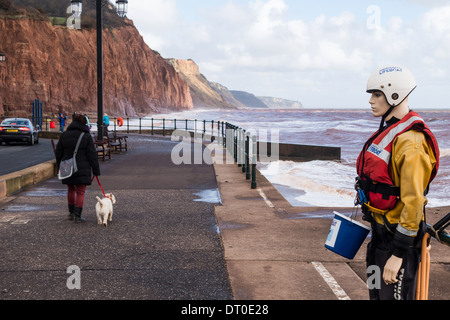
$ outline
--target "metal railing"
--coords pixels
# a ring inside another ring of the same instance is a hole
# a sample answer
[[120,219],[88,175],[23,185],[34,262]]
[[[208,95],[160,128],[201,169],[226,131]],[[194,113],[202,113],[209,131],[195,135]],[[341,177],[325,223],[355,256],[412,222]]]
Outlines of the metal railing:
[[[121,132],[169,136],[173,134],[174,131],[179,130],[188,131],[196,136],[200,135],[206,140],[217,143],[223,146],[233,158],[235,162],[245,175],[246,180],[250,181],[252,190],[257,188],[257,181],[256,177],[257,173],[257,137],[244,129],[240,127],[224,121],[189,119],[148,118],[123,118],[123,123],[120,127],[116,117],[110,119],[109,130]],[[43,130],[50,131],[50,122],[55,120],[45,118],[43,126]],[[96,132],[97,128],[97,119],[93,118],[90,122],[91,130]],[[53,131],[59,131],[59,123],[56,121]]]
[[[206,133],[210,131],[213,136],[213,128],[217,127],[217,121],[214,121],[184,119],[150,118],[123,118],[123,125],[119,127],[118,122],[116,117],[110,119],[109,130],[122,131],[129,133],[136,132],[140,134],[145,133],[152,133],[156,132],[161,133],[164,135],[170,135],[173,130],[182,130],[200,132]],[[50,129],[50,123],[54,121],[55,128],[52,129],[57,132],[59,128],[59,122],[50,118],[45,118],[42,130],[49,131]],[[89,119],[91,128],[95,131],[97,130],[97,118]],[[67,124],[69,124],[71,120],[67,119]]]
[[[230,154],[234,155],[234,160],[242,170],[247,180],[251,180],[251,189],[257,189],[256,175],[257,157],[257,139],[255,135],[252,135],[244,129],[227,122],[223,123],[222,124],[221,136],[224,142],[224,145]],[[226,143],[230,141],[232,143]]]

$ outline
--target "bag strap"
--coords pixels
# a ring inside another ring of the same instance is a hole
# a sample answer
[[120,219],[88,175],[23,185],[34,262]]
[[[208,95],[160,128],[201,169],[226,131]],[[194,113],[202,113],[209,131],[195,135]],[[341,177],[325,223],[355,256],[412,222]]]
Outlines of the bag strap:
[[76,156],[80,145],[82,139],[85,133],[83,132],[82,132],[78,140],[74,153],[74,157]]

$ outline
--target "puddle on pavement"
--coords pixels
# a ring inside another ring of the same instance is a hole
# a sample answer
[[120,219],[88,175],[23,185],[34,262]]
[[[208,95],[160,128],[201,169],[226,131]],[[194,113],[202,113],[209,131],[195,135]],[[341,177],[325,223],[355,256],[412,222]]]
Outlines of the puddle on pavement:
[[222,203],[219,189],[214,189],[204,190],[197,192],[193,194],[199,198],[195,199],[194,198],[194,202],[203,202],[207,203],[220,204]]
[[[290,220],[312,219],[329,219],[331,220],[335,218],[334,210],[330,208],[329,210],[321,210],[309,212],[293,213],[284,214],[283,219]],[[354,219],[361,215],[361,213],[356,213],[358,214],[345,212],[343,214],[348,217],[350,217],[350,216]]]
[[19,205],[12,205],[0,208],[0,212],[41,212],[39,213],[45,212],[52,211],[56,210],[54,205],[34,205],[36,204],[30,205],[26,204],[23,204]]
[[42,209],[36,206],[26,205],[13,205],[5,208],[3,209],[2,207],[2,211],[13,212],[26,212],[37,211]]
[[221,229],[241,229],[249,227],[247,226],[249,225],[238,223],[233,223],[227,222],[229,223],[221,223],[220,226]]
[[25,196],[34,197],[49,197],[62,196],[66,197],[67,195],[67,189],[60,189],[42,188],[37,188],[23,193]]
[[245,224],[235,223],[230,222],[226,222],[224,223],[220,223],[217,227],[216,225],[217,231],[218,234],[219,232],[220,234],[221,230],[230,229],[242,229],[249,228],[249,225]]
[[333,210],[330,209],[329,211],[327,210],[316,211],[310,212],[305,212],[293,214],[288,214],[288,215],[284,217],[284,219],[289,220],[313,219],[333,219],[335,215],[334,216]]

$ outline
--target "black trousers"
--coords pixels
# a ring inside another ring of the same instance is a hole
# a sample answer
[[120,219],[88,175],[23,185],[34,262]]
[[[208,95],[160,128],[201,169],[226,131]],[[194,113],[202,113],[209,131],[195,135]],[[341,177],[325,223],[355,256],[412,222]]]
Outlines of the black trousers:
[[[417,275],[420,262],[421,254],[422,239],[424,234],[425,229],[422,222],[419,233],[414,242],[414,245],[409,248],[403,259],[403,262],[397,278],[399,280],[397,284],[386,285],[382,278],[385,264],[392,255],[392,245],[395,231],[397,226],[391,225],[387,227],[372,221],[372,238],[367,248],[367,252],[366,261],[368,273],[368,278],[374,280],[369,287],[370,300],[414,300],[415,296]],[[373,277],[381,277],[376,279]]]

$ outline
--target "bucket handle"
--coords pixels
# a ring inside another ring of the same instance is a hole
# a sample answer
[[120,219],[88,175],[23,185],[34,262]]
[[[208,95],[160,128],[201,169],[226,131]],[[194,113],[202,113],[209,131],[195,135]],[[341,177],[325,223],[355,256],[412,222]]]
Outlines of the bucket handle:
[[353,209],[351,214],[349,218],[352,220],[356,220],[356,218],[358,214],[358,207],[355,206]]

